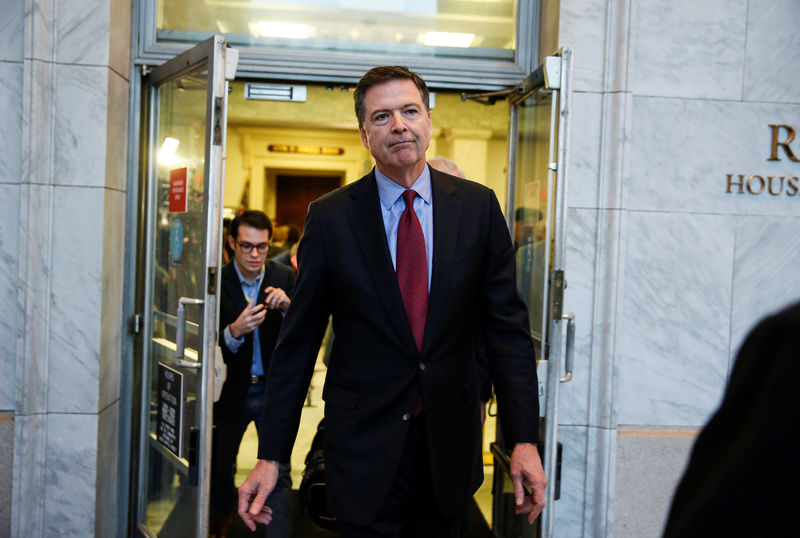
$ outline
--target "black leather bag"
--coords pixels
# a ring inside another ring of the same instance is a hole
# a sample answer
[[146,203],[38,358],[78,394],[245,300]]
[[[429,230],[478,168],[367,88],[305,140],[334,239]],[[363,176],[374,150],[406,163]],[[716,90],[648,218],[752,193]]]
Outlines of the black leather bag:
[[325,461],[323,448],[325,426],[323,418],[319,424],[308,453],[305,459],[305,468],[299,490],[299,494],[304,510],[316,525],[325,529],[336,530],[337,526],[336,518],[328,511],[325,475]]

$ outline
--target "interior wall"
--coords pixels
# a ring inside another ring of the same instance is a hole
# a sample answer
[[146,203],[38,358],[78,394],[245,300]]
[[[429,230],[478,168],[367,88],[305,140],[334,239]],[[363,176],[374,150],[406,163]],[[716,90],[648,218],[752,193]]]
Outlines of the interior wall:
[[[228,127],[225,187],[225,207],[240,208],[245,193],[249,208],[264,210],[270,217],[275,214],[274,185],[268,185],[266,170],[302,170],[342,172],[346,183],[353,182],[369,171],[375,162],[362,144],[357,130],[267,127],[241,126],[232,125]],[[454,160],[470,179],[494,189],[504,211],[507,186],[508,145],[506,137],[499,137],[491,129],[440,129],[436,128],[427,156],[441,155]],[[325,155],[309,153],[321,149],[342,149],[341,155]],[[270,151],[270,146],[282,148],[293,147],[290,151]]]

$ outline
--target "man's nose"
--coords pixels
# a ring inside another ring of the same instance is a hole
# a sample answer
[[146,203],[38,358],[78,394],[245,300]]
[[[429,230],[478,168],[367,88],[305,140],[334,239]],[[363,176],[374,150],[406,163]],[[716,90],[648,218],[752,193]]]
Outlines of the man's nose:
[[393,131],[400,132],[406,131],[407,129],[404,119],[399,111],[392,114],[392,121],[391,126]]

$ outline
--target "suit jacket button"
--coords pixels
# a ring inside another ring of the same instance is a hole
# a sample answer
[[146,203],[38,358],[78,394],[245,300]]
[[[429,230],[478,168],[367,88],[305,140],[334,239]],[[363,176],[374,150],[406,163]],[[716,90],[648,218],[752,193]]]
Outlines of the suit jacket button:
[[410,415],[409,413],[405,413],[402,417],[403,422],[404,421],[408,421],[410,419]]
[[422,371],[424,371],[426,368],[425,364],[421,362],[420,364],[419,362],[419,369]]

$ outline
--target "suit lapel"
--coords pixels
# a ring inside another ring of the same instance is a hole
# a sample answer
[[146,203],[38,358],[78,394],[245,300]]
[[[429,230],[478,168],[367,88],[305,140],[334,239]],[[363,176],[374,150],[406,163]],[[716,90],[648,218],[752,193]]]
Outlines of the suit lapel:
[[377,186],[373,171],[360,180],[351,193],[354,202],[350,212],[351,225],[372,282],[390,320],[400,320],[391,324],[401,342],[416,355],[417,351],[412,332],[405,313],[395,270],[393,266],[383,223]]
[[422,348],[422,355],[426,353],[438,330],[445,310],[447,306],[450,289],[448,276],[451,272],[454,259],[458,236],[458,222],[461,206],[455,195],[457,191],[456,183],[431,167],[431,175],[433,206],[433,263],[428,312]]

